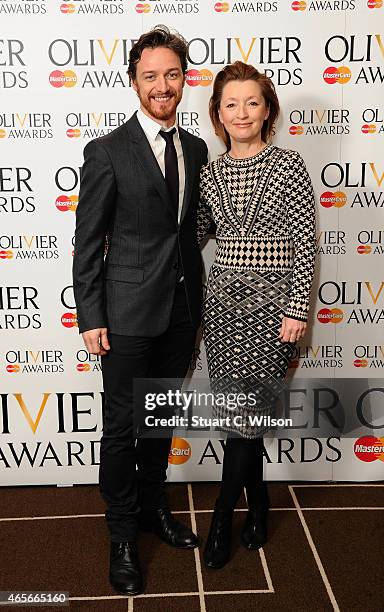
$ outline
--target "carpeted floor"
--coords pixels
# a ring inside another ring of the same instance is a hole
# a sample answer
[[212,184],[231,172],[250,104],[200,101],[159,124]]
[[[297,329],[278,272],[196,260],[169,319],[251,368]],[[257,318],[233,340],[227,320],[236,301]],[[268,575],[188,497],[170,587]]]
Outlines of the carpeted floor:
[[[140,534],[139,549],[146,582],[144,594],[133,598],[115,595],[108,584],[109,542],[103,516],[104,509],[96,486],[83,486],[70,488],[40,487],[2,488],[0,492],[0,591],[52,591],[69,593],[69,607],[70,611],[131,612],[231,612],[272,611],[300,612],[338,610],[345,612],[384,612],[384,580],[383,563],[384,541],[384,484],[345,485],[325,484],[273,484],[269,487],[272,506],[268,544],[261,551],[247,551],[240,544],[240,532],[245,513],[245,500],[241,499],[235,516],[232,559],[223,570],[206,570],[202,562],[201,550],[189,551],[172,549],[150,534]],[[205,542],[218,485],[209,483],[168,484],[172,507],[180,519],[191,525]],[[37,607],[12,605],[5,610],[37,610]],[[43,606],[42,610],[64,610],[68,607]]]

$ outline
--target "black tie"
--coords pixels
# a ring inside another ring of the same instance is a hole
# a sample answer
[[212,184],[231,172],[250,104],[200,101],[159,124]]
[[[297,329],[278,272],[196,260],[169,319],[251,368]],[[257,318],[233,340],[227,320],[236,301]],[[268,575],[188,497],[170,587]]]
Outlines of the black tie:
[[166,143],[164,160],[165,162],[165,178],[171,199],[171,201],[177,216],[178,216],[179,202],[179,179],[177,155],[173,139],[173,136],[176,131],[176,127],[171,130],[166,132],[161,129],[159,133]]

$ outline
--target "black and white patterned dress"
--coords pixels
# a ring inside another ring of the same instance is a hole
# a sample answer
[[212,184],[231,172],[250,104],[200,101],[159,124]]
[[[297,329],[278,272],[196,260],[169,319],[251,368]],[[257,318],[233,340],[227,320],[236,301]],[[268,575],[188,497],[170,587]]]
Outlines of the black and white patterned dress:
[[[278,337],[283,316],[306,321],[313,275],[316,249],[314,196],[311,181],[302,158],[297,152],[278,148],[270,144],[255,156],[244,159],[234,159],[227,153],[201,169],[201,202],[198,214],[198,239],[202,241],[213,219],[216,226],[216,250],[214,262],[210,270],[203,313],[203,332],[211,382],[222,383],[216,389],[231,391],[234,382],[239,381],[238,391],[256,389],[261,396],[257,404],[237,407],[235,412],[243,417],[243,423],[222,428],[250,438],[260,435],[266,428],[249,424],[249,415],[271,415],[274,403],[269,392],[275,383],[285,378],[295,344],[281,342]],[[214,410],[214,417],[233,416],[234,412],[224,405]]]

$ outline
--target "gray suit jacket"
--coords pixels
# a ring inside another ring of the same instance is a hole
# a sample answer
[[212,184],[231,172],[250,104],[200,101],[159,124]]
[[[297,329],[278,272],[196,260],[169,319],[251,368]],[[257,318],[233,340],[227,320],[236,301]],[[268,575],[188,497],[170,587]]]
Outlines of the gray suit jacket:
[[[88,143],[84,150],[84,161],[76,219],[75,244],[73,267],[73,284],[80,332],[106,326],[112,333],[148,337],[159,335],[165,331],[169,322],[176,283],[179,254],[182,263],[191,322],[197,327],[200,321],[202,290],[201,280],[202,264],[196,233],[196,216],[199,194],[199,175],[201,167],[207,162],[207,148],[205,142],[180,128],[179,132],[183,150],[185,167],[185,190],[180,225],[171,202],[165,180],[135,113],[127,122],[109,134]],[[108,235],[108,250],[104,261],[104,248]]]

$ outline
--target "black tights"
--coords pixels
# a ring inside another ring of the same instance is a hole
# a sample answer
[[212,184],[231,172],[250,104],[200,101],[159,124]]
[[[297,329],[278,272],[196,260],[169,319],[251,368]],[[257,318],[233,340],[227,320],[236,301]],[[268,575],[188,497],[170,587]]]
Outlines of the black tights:
[[218,503],[220,509],[229,511],[234,509],[240,496],[242,489],[245,487],[247,495],[248,506],[252,509],[265,509],[268,505],[268,496],[266,484],[263,480],[263,438],[248,439],[239,437],[228,437],[225,446],[222,475],[222,479]]

